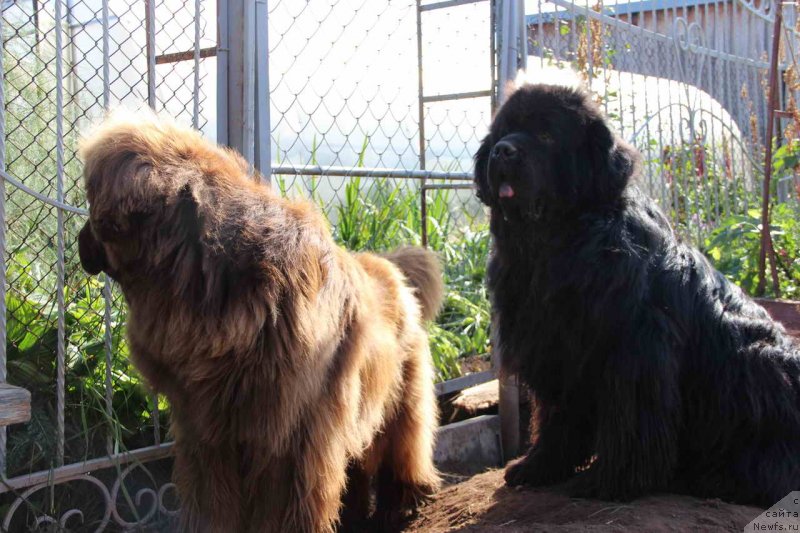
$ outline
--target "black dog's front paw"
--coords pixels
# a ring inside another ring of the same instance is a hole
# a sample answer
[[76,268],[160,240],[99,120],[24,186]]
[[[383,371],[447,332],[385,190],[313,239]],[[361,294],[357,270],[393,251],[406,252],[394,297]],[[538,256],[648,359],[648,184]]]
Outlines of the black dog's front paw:
[[511,487],[525,485],[535,487],[553,485],[565,480],[571,475],[571,469],[567,468],[560,468],[551,461],[543,460],[541,454],[532,453],[515,463],[507,467],[504,477],[507,485]]
[[524,458],[516,463],[507,467],[504,476],[505,481],[507,485],[513,487],[528,484],[527,478],[529,477],[528,469]]

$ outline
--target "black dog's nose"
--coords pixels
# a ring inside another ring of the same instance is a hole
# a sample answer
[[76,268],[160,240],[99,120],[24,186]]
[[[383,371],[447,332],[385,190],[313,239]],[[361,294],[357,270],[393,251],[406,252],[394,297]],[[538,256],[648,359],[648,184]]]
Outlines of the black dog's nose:
[[509,160],[516,158],[518,155],[518,150],[511,142],[502,140],[496,143],[492,151],[492,157],[495,158]]

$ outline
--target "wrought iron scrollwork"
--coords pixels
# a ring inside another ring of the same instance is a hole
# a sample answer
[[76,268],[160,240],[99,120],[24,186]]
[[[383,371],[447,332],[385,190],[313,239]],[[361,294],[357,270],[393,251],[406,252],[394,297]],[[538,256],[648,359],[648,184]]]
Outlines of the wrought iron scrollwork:
[[[6,512],[2,525],[4,531],[11,531],[15,523],[19,528],[19,512],[24,508],[31,517],[23,527],[34,531],[55,528],[68,530],[77,528],[83,530],[89,525],[97,532],[105,531],[110,525],[115,525],[124,530],[133,529],[166,521],[178,515],[181,510],[170,507],[169,500],[177,501],[176,486],[170,482],[158,486],[155,479],[142,463],[135,463],[120,471],[109,488],[106,483],[91,474],[84,474],[62,480],[56,483],[45,482],[32,486],[17,496]],[[76,483],[88,483],[99,497],[91,500],[96,505],[98,501],[102,506],[102,513],[91,525],[84,523],[85,515],[84,510],[76,508],[61,510],[56,513],[49,512],[32,502],[35,493],[59,486],[71,485]],[[140,488],[133,494],[129,494],[125,487],[126,479],[133,470],[140,470],[144,472],[153,486]],[[119,508],[124,505],[133,510],[134,518],[123,517]]]

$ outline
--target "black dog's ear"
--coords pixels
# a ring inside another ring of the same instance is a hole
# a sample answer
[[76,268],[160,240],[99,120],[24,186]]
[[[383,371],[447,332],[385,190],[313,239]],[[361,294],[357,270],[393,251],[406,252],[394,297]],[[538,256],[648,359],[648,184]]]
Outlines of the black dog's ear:
[[602,118],[595,118],[589,125],[587,133],[587,140],[589,147],[589,157],[591,164],[593,190],[587,191],[596,199],[609,201],[617,198],[626,187],[630,178],[634,173],[637,157],[635,150],[626,143],[616,138]]
[[480,147],[474,157],[474,181],[476,188],[476,195],[484,204],[489,205],[491,194],[489,186],[488,167],[489,159],[492,146],[491,140],[488,134],[482,141]]
[[103,245],[95,238],[88,221],[79,233],[79,255],[82,267],[88,274],[95,275],[108,268],[108,264],[107,259]]

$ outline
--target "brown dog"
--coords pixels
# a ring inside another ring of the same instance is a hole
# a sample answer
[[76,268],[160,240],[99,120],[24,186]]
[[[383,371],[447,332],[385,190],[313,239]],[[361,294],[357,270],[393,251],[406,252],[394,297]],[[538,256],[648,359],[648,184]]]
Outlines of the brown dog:
[[250,179],[244,159],[203,139],[199,133],[154,116],[111,116],[82,145],[90,218],[80,234],[80,259],[88,273],[106,272],[120,284],[129,306],[128,335],[133,361],[152,386],[170,399],[176,450],[175,477],[182,500],[183,528],[191,531],[326,532],[335,529],[347,483],[346,516],[361,519],[370,511],[370,479],[377,478],[376,520],[393,519],[437,488],[440,480],[431,460],[437,417],[428,340],[422,321],[435,317],[443,292],[439,263],[433,255],[419,248],[403,248],[383,258],[372,254],[351,254],[335,245],[326,222],[311,204],[286,199]]

